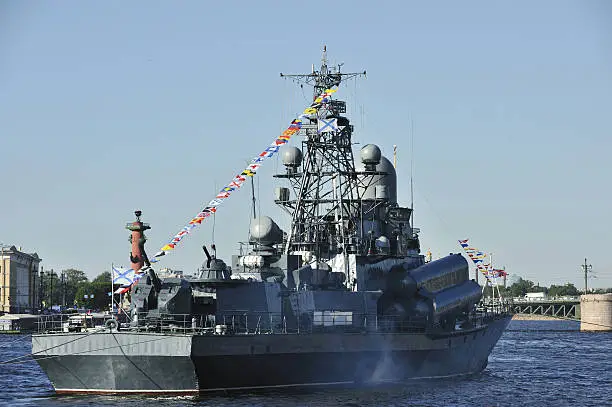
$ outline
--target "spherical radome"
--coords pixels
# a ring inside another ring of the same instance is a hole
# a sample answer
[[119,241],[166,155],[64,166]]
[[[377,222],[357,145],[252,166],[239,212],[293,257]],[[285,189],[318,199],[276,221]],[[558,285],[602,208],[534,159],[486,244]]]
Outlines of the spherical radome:
[[302,153],[300,149],[293,146],[289,146],[282,149],[281,154],[281,159],[284,165],[288,167],[300,167],[302,160]]
[[276,223],[268,216],[261,216],[252,220],[250,231],[250,240],[266,245],[277,243],[282,240],[282,232]]
[[381,157],[381,151],[379,147],[373,144],[368,144],[361,148],[360,155],[361,161],[366,164],[379,164]]

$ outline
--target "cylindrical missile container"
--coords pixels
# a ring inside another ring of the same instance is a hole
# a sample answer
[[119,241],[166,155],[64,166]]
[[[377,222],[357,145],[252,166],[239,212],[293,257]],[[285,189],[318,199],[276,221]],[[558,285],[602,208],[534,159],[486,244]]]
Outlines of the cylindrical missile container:
[[468,280],[459,285],[444,290],[436,294],[433,301],[434,313],[434,317],[439,317],[453,313],[465,312],[469,312],[471,307],[475,304],[479,302],[482,295],[482,291],[480,286],[476,282]]
[[423,290],[428,293],[434,294],[447,288],[461,284],[469,279],[469,270],[468,263],[462,255],[458,254],[452,254],[445,257],[425,264],[415,268],[413,263],[407,262],[392,267],[387,277],[385,292],[406,298],[411,297],[418,289]]
[[418,289],[424,288],[431,293],[436,293],[450,287],[463,283],[469,279],[469,267],[465,258],[459,254],[453,254],[425,264],[411,271],[407,277],[413,279]]

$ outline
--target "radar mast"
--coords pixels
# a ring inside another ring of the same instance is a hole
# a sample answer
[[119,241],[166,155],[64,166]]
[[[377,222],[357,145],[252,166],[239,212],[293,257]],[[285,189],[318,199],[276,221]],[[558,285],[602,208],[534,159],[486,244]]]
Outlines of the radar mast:
[[[327,261],[342,253],[357,252],[359,244],[359,234],[361,212],[358,185],[358,179],[355,167],[351,139],[353,128],[348,119],[341,114],[346,113],[346,102],[338,100],[329,99],[316,112],[304,120],[300,134],[303,138],[301,151],[295,147],[288,147],[283,152],[283,162],[286,167],[286,173],[274,176],[289,180],[292,190],[291,198],[289,188],[278,188],[275,202],[284,208],[291,216],[291,228],[284,245],[284,254],[309,252],[319,261]],[[348,79],[359,76],[365,76],[366,72],[350,73],[341,73],[341,64],[330,69],[328,65],[326,47],[324,47],[319,71],[314,69],[310,74],[285,75],[281,73],[281,77],[293,79],[300,83],[313,86],[313,101],[327,89],[337,86]]]

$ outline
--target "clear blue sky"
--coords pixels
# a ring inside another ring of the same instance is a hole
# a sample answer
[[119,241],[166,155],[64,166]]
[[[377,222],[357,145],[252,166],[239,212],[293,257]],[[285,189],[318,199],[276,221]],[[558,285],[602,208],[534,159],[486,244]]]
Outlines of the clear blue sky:
[[[612,3],[605,1],[431,2],[385,1],[375,2],[335,1],[326,6],[302,2],[164,2],[26,2],[0,1],[0,167],[3,189],[0,201],[0,241],[40,253],[45,268],[80,268],[92,277],[118,263],[127,265],[129,252],[125,222],[133,220],[133,209],[141,209],[153,228],[148,234],[148,252],[154,254],[257,153],[270,143],[308,101],[297,87],[279,77],[279,72],[308,72],[312,63],[319,64],[322,45],[327,44],[331,63],[345,63],[344,70],[367,70],[369,76],[340,89],[338,96],[348,100],[358,143],[376,142],[388,156],[398,144],[399,200],[410,203],[410,117],[414,123],[415,226],[421,227],[422,247],[439,256],[459,250],[455,240],[469,237],[475,246],[494,253],[495,263],[511,273],[546,285],[570,282],[583,287],[579,266],[586,256],[599,277],[589,281],[595,287],[612,287]],[[250,202],[248,189],[235,194],[220,208],[215,221],[215,242],[226,261],[247,236]],[[195,230],[161,265],[192,272],[202,263],[201,243],[212,241],[212,221]],[[256,189],[262,212],[284,222],[273,208],[271,174],[281,167],[275,158],[259,170]]]

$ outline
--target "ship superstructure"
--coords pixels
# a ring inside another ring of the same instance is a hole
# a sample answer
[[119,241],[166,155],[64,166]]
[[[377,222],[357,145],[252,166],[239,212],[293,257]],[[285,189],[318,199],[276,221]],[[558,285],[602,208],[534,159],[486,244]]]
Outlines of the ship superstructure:
[[[356,259],[361,256],[369,256],[367,263],[371,263],[381,257],[389,258],[412,257],[417,264],[419,249],[417,231],[412,229],[409,222],[412,209],[397,205],[397,185],[395,169],[388,159],[382,155],[378,146],[371,144],[365,146],[360,150],[358,158],[354,158],[352,136],[354,128],[347,117],[343,116],[346,112],[346,102],[332,98],[303,122],[301,135],[304,137],[300,147],[286,147],[281,153],[286,172],[274,176],[288,181],[289,187],[281,186],[276,188],[275,202],[284,208],[291,216],[291,226],[282,251],[286,254],[301,254],[314,265],[327,264],[337,272],[344,273],[346,286],[352,290],[364,290],[368,289],[366,276],[356,273]],[[324,48],[321,69],[310,74],[290,75],[280,75],[302,81],[313,86],[314,98],[325,88],[339,85],[345,80],[366,73],[342,73],[339,66],[333,70],[329,68]]]
[[206,260],[194,278],[158,277],[145,255],[143,230],[150,228],[139,219],[127,225],[132,232],[132,264],[144,274],[132,288],[130,312],[123,318],[114,318],[92,332],[59,332],[51,326],[45,328],[47,332],[33,336],[33,353],[59,393],[90,392],[119,393],[195,393],[209,390],[341,384],[467,375],[480,372],[511,317],[503,308],[480,309],[481,287],[469,278],[467,261],[458,253],[428,263],[420,253],[418,230],[411,225],[412,208],[398,204],[396,169],[375,144],[367,144],[355,153],[352,138],[354,129],[346,115],[346,103],[331,96],[330,89],[361,73],[344,73],[328,67],[325,49],[320,69],[293,77],[313,86],[316,106],[300,116],[297,146],[285,146],[280,150],[284,171],[274,177],[282,184],[275,189],[275,201],[290,219],[290,226],[284,232],[271,217],[260,215],[251,222],[248,252],[233,256],[229,265],[204,246]]

